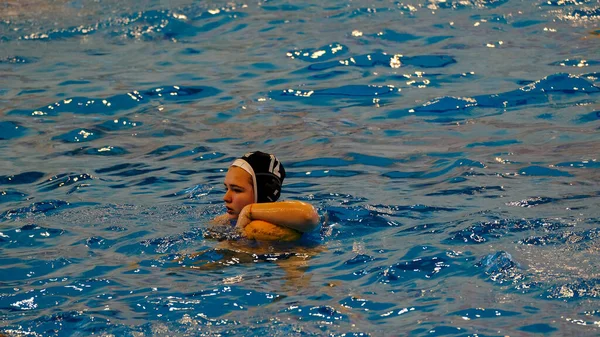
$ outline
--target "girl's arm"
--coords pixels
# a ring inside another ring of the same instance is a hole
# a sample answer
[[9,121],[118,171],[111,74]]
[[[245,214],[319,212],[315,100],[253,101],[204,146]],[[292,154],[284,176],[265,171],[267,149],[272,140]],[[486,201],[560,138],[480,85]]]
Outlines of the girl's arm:
[[236,227],[242,229],[253,220],[262,220],[274,224],[294,229],[301,232],[309,232],[316,228],[319,222],[319,217],[313,206],[307,203],[299,201],[279,201],[281,202],[259,203],[255,203],[245,206],[240,213],[238,218]]

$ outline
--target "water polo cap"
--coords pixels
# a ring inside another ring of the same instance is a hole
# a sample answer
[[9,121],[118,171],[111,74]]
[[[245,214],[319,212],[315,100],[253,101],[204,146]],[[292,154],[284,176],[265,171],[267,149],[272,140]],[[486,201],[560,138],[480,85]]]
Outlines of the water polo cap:
[[236,160],[230,165],[242,168],[252,176],[254,190],[255,202],[275,202],[280,196],[282,183],[286,174],[282,164],[274,155],[258,151],[248,153]]

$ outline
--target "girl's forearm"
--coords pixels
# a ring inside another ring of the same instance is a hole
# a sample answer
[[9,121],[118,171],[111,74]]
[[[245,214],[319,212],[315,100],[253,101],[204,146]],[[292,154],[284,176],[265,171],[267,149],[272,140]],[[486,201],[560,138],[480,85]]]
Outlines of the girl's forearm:
[[280,201],[282,202],[262,203],[256,203],[246,206],[242,211],[238,219],[238,226],[244,227],[248,223],[253,220],[263,220],[278,225],[283,226],[297,230],[301,232],[307,232],[316,228],[319,222],[319,217],[313,206],[307,203],[299,201]]

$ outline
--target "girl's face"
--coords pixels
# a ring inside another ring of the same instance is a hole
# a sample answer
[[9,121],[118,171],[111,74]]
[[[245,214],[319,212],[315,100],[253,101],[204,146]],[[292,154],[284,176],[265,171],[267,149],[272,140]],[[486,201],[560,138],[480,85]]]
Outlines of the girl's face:
[[227,209],[227,213],[230,219],[237,219],[241,211],[245,206],[254,202],[254,193],[252,179],[251,175],[243,169],[235,166],[231,166],[228,171],[225,178],[224,183],[226,190],[226,192],[223,198]]

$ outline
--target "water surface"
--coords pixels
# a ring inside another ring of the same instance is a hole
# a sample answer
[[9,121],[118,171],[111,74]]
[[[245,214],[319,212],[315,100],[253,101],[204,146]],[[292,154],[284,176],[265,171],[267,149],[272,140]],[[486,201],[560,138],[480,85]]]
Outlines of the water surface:
[[[290,336],[529,336],[594,336],[598,334],[600,199],[599,6],[597,1],[326,1],[239,3],[235,2],[149,1],[33,1],[0,3],[0,288],[0,332],[12,336],[164,336],[171,335],[212,336],[247,335]],[[207,222],[222,211],[222,181],[230,161],[254,149],[276,153],[288,171],[282,198],[311,202],[317,208],[323,225],[294,245],[256,243],[233,239],[230,233],[212,229]]]

